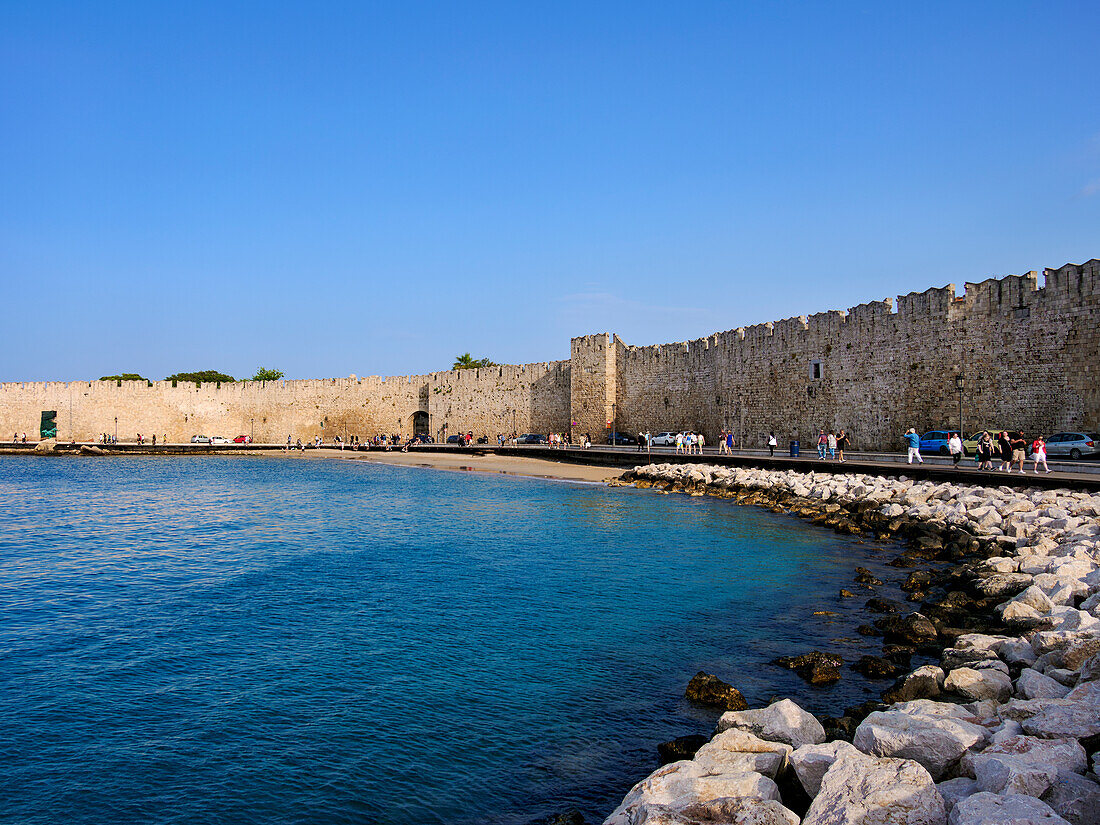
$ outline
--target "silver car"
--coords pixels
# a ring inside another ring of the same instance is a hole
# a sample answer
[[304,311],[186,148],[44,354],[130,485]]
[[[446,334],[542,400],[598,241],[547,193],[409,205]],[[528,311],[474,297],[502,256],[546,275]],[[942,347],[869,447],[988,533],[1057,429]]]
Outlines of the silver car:
[[675,445],[676,433],[666,432],[662,432],[651,437],[650,444],[652,446],[670,446]]
[[1100,455],[1100,433],[1070,432],[1062,432],[1053,435],[1046,439],[1047,445],[1046,449],[1049,456],[1057,456],[1068,457],[1075,460],[1087,456]]

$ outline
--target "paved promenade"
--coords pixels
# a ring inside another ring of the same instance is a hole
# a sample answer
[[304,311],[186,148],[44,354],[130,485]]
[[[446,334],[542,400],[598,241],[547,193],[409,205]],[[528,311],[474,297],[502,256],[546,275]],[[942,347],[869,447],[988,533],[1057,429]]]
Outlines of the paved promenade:
[[[1031,472],[1032,462],[1025,462],[1026,474],[982,471],[976,470],[973,458],[965,459],[956,470],[950,459],[937,456],[926,457],[924,464],[907,465],[904,453],[849,452],[846,462],[818,460],[815,450],[792,458],[784,451],[770,458],[766,450],[741,450],[729,455],[719,454],[716,448],[706,448],[702,454],[677,454],[673,448],[656,448],[640,451],[635,447],[594,446],[588,450],[578,447],[553,448],[543,445],[524,445],[499,447],[494,444],[465,447],[433,444],[412,446],[411,452],[428,454],[524,456],[562,462],[619,468],[651,463],[705,463],[726,466],[751,466],[801,471],[864,473],[878,475],[895,475],[993,486],[1061,488],[1100,490],[1100,461],[1049,461],[1052,473],[1037,475]],[[216,445],[181,443],[151,445],[127,442],[109,445],[86,444],[108,450],[111,454],[170,455],[223,455],[283,452],[286,444],[238,444]],[[31,453],[35,445],[0,442],[0,455]],[[309,453],[338,455],[355,451],[326,446],[319,449],[307,448]],[[72,450],[74,445],[60,443],[59,450]],[[368,452],[382,451],[383,447],[372,447]]]

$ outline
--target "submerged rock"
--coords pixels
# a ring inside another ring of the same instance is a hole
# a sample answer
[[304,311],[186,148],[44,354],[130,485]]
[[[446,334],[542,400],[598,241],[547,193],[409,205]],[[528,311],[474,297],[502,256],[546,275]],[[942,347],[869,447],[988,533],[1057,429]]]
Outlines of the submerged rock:
[[747,709],[748,705],[743,696],[738,690],[714,675],[699,671],[690,681],[685,692],[685,698],[689,701],[697,704],[721,708],[725,710],[742,710]]
[[813,685],[833,683],[841,678],[840,668],[843,664],[843,659],[838,656],[816,651],[793,657],[780,657],[772,661],[773,664],[793,670]]
[[926,617],[920,613],[911,613],[904,615],[886,616],[874,622],[875,627],[883,631],[887,639],[895,640],[918,647],[936,643],[938,635],[935,625]]
[[895,677],[899,672],[899,668],[889,661],[883,658],[871,655],[864,655],[852,665],[853,669],[868,678],[882,679]]

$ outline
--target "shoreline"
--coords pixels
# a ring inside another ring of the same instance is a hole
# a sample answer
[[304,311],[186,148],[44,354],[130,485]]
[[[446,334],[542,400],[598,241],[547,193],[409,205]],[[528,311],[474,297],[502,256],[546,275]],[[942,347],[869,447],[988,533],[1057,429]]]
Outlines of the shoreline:
[[[922,818],[897,821],[940,823],[970,823],[969,816],[1007,817],[1007,806],[1024,806],[1073,825],[1100,802],[1096,763],[1100,756],[1100,632],[1100,496],[1061,490],[995,488],[889,477],[731,469],[704,465],[649,464],[627,472],[614,484],[696,495],[713,495],[792,514],[844,533],[903,540],[917,568],[921,560],[950,562],[948,570],[924,579],[913,569],[906,582],[917,611],[888,613],[874,623],[887,645],[938,655],[941,665],[906,669],[879,701],[847,709],[842,717],[817,719],[786,699],[757,710],[732,710],[723,714],[710,741],[681,748],[674,759],[634,786],[604,825],[618,825],[664,815],[670,821],[734,821],[735,815],[766,816],[768,821],[814,825],[911,812],[917,799]],[[1032,760],[1044,764],[1047,774],[1029,784],[1016,778]],[[1055,743],[1074,752],[1072,762],[1050,767]],[[900,782],[910,799],[901,800],[889,791]],[[831,665],[817,655],[808,672]],[[848,791],[854,784],[862,788],[858,799]]]

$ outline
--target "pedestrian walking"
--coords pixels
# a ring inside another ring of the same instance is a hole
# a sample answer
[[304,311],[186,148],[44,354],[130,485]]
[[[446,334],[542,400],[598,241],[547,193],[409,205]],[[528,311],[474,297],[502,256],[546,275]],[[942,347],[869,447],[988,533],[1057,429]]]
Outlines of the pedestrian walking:
[[920,454],[920,439],[915,430],[911,427],[904,436],[908,446],[908,452],[907,463],[912,464],[915,458],[918,464],[923,464],[923,460]]
[[701,455],[703,451],[703,447],[705,446],[705,439],[704,434],[700,433],[696,435],[696,440],[697,452]]
[[995,446],[992,436],[988,431],[984,431],[979,439],[978,447],[976,455],[979,470],[985,470],[992,471]]
[[1037,475],[1040,463],[1042,464],[1046,473],[1052,472],[1047,465],[1046,442],[1041,436],[1037,436],[1032,445],[1032,453],[1034,461],[1034,471]]
[[1012,450],[1011,439],[1006,431],[1000,431],[997,437],[998,453],[1000,460],[999,471],[1010,472],[1012,460]]
[[825,460],[826,456],[826,452],[828,444],[828,440],[824,430],[820,430],[820,431],[817,443],[818,454],[819,460]]
[[837,450],[839,455],[839,463],[845,463],[844,452],[850,448],[850,440],[844,429],[841,429],[836,441]]
[[777,440],[774,432],[770,432],[768,438],[767,445],[768,443],[769,453],[770,457],[774,457],[774,451],[777,446]]
[[837,444],[837,439],[835,434],[830,430],[827,437],[827,443],[830,461],[836,458]]
[[961,438],[958,433],[952,432],[948,441],[948,449],[953,461],[953,467],[957,468],[961,460],[963,453],[963,446]]
[[1023,466],[1026,458],[1026,440],[1021,432],[1017,431],[1011,434],[1010,446],[1012,451],[1011,456],[1011,463],[1008,471],[1012,472],[1012,464],[1017,465],[1019,473],[1023,474],[1025,471]]
[[675,446],[675,452],[679,453],[683,452],[684,438],[684,433],[677,433],[674,440]]
[[733,435],[732,431],[729,431],[726,437],[727,453],[732,455],[732,448],[736,445],[736,441]]

